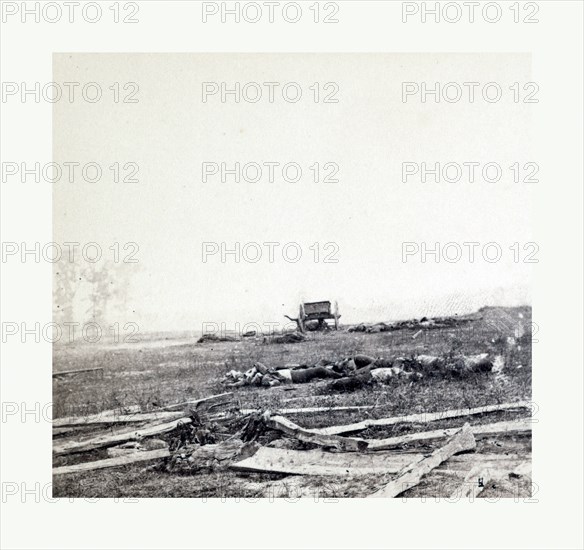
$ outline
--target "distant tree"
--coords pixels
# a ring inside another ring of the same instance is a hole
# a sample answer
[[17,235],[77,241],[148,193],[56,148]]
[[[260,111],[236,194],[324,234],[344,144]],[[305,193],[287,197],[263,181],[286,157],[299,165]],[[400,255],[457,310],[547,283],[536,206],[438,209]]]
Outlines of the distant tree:
[[74,322],[74,302],[79,286],[79,269],[77,265],[69,261],[65,258],[61,258],[55,265],[53,272],[53,318],[54,322],[61,324]]

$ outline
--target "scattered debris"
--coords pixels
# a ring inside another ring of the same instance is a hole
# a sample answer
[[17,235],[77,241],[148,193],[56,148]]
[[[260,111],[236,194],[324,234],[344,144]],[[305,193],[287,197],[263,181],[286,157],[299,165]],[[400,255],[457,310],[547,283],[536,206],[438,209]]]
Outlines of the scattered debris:
[[192,422],[191,417],[182,417],[171,422],[153,424],[136,431],[129,431],[103,435],[90,439],[79,441],[72,440],[54,444],[53,451],[56,456],[65,455],[93,450],[100,448],[105,448],[113,446],[129,441],[138,441],[144,438],[169,432],[175,429],[181,424],[187,424]]
[[[154,412],[142,413],[139,406],[133,406],[118,410],[108,410],[97,414],[75,417],[62,417],[53,420],[53,428],[70,428],[81,427],[94,424],[110,424],[143,423],[159,421],[170,421],[178,419],[185,415],[183,412],[170,412],[179,409],[191,408],[196,410],[204,404],[208,404],[223,398],[232,396],[232,392],[228,392],[200,399],[188,401],[159,408]],[[68,430],[63,431],[65,434]]]
[[[394,497],[419,483],[422,477],[458,453],[476,449],[474,435],[522,433],[531,431],[530,419],[476,425],[414,433],[386,439],[370,440],[342,436],[337,433],[360,431],[370,426],[426,422],[447,418],[529,407],[527,401],[467,409],[410,415],[376,420],[367,420],[357,424],[319,429],[306,429],[279,415],[271,416],[269,412],[253,411],[246,417],[247,411],[240,411],[238,419],[228,422],[230,429],[214,424],[191,407],[191,416],[165,423],[152,424],[138,431],[108,434],[81,441],[68,441],[54,447],[56,456],[107,447],[109,459],[58,467],[53,470],[54,476],[150,461],[160,461],[151,467],[161,472],[184,475],[209,470],[214,471],[228,468],[237,471],[309,476],[350,480],[354,476],[396,475],[389,483],[369,496],[374,497]],[[481,477],[481,482],[530,475],[530,464],[525,462],[525,457],[490,455],[483,455],[476,458],[470,473],[463,466],[469,464],[469,459],[447,462],[457,476],[464,472],[463,496],[475,497],[482,491],[477,476]],[[448,438],[447,443],[428,456],[414,452],[395,451],[398,446]],[[276,371],[256,362],[254,376],[270,376]],[[187,404],[209,404],[229,394],[220,394],[203,399],[187,401]],[[359,410],[366,407],[288,409],[288,411]],[[353,357],[354,362],[366,369],[371,365],[370,357]],[[284,438],[272,439],[276,433],[283,434]],[[350,376],[338,380],[348,380],[356,376]],[[301,368],[288,372],[307,371]],[[155,437],[165,433],[164,439]]]
[[173,472],[194,473],[204,469],[209,469],[213,470],[222,467],[227,467],[232,461],[245,456],[246,450],[251,449],[252,453],[255,449],[252,447],[247,447],[244,442],[238,439],[224,442],[218,444],[200,445],[192,445],[175,452],[168,461],[165,468],[167,472]]
[[164,440],[154,438],[152,439],[146,439],[141,442],[134,441],[125,443],[115,447],[111,447],[106,450],[109,457],[115,457],[124,456],[138,452],[151,451],[161,449],[168,449],[169,445]]
[[398,476],[383,487],[369,496],[371,498],[393,498],[398,496],[405,491],[413,487],[419,483],[422,477],[441,464],[455,454],[467,451],[473,451],[476,447],[476,442],[468,422],[442,447],[435,450],[429,457],[414,461],[400,472]]

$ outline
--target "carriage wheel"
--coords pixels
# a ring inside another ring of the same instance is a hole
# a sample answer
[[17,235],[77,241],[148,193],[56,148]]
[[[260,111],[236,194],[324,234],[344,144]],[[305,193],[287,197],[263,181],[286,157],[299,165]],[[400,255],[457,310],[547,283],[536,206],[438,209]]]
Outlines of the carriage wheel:
[[306,329],[305,328],[305,322],[306,316],[304,308],[304,304],[300,304],[299,310],[298,323],[301,333],[305,333]]
[[304,319],[300,317],[299,316],[298,323],[299,327],[301,332],[303,333],[305,332],[305,328]]

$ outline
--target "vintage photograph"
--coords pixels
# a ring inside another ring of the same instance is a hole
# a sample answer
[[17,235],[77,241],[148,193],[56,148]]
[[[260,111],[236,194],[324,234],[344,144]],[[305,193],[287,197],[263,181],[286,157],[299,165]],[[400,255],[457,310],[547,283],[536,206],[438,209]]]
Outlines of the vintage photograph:
[[533,78],[530,53],[71,53],[53,53],[53,90],[65,99],[52,104],[53,163],[45,169],[53,181],[53,244],[42,252],[53,257],[53,356],[53,497],[298,499],[397,498],[504,501],[532,499],[532,427],[539,410],[532,400],[532,354],[540,329],[532,317],[532,273],[541,256],[532,231],[532,191],[540,176],[532,151],[532,108],[541,93]]

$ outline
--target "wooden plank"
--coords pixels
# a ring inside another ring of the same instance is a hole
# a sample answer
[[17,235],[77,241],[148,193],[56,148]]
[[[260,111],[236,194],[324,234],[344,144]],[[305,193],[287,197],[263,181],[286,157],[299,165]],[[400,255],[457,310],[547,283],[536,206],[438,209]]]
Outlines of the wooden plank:
[[[254,492],[256,497],[284,498],[295,499],[304,497],[320,500],[327,497],[342,498],[346,490],[358,484],[356,495],[362,494],[361,488],[365,491],[365,486],[359,481],[360,477],[293,475],[273,481],[248,481],[245,486],[246,490]],[[454,456],[432,471],[432,477],[435,473],[446,474],[460,478],[461,482],[474,466],[483,466],[495,469],[504,469],[509,472],[520,472],[522,462],[526,460],[529,466],[530,455],[482,454],[469,453]],[[343,454],[337,455],[340,457],[367,456],[369,455]],[[380,456],[377,452],[374,456]]]
[[72,427],[67,427],[61,428],[57,427],[53,427],[53,436],[56,436],[68,433],[74,432],[76,428]]
[[[279,409],[273,412],[279,415],[292,414],[309,414],[325,412],[346,411],[359,411],[372,409],[376,407],[372,405],[373,406],[350,406],[328,407],[324,406],[320,407],[292,408]],[[260,412],[260,409],[242,409],[238,412],[242,414],[251,414],[255,412]]]
[[139,440],[143,438],[161,434],[171,431],[177,427],[179,423],[186,424],[191,423],[191,417],[181,417],[181,418],[168,423],[150,425],[135,431],[128,431],[102,435],[94,438],[80,441],[74,441],[68,440],[54,444],[53,451],[56,456],[64,455],[113,446],[129,441]]
[[531,454],[524,455],[514,454],[476,454],[464,454],[451,457],[449,460],[434,470],[437,473],[449,474],[464,478],[474,467],[479,466],[485,469],[506,469],[514,472],[516,468],[525,461],[530,464],[531,458]]
[[375,408],[375,406],[341,406],[337,407],[318,407],[296,408],[281,409],[277,411],[280,415],[287,414],[308,414],[325,412],[346,411],[359,411],[371,409]]
[[[142,409],[139,405],[133,405],[131,406],[121,407],[117,409],[113,409],[102,411],[96,414],[106,416],[113,416],[128,415],[136,413],[140,413]],[[68,417],[62,417],[58,419],[53,419],[53,435],[58,435],[73,432],[76,430],[76,427],[55,427],[55,422],[64,418],[72,419],[73,418],[83,418],[89,416],[95,416],[93,415],[84,415],[86,416]]]
[[[366,440],[368,444],[367,450],[385,450],[410,443],[440,439],[452,436],[460,429],[458,428],[442,429],[408,434],[400,436],[376,440]],[[532,425],[530,419],[525,419],[518,421],[510,421],[479,425],[469,426],[474,435],[505,434],[512,434],[527,433],[531,431]]]
[[508,461],[521,462],[531,457],[531,453],[525,454],[507,454],[504,452],[499,453],[479,453],[481,454],[473,453],[457,455],[450,458],[447,465],[449,466],[454,465],[471,465],[479,462],[484,463],[500,463]]
[[380,489],[372,494],[367,498],[393,498],[418,484],[423,476],[427,474],[442,463],[455,454],[466,451],[474,450],[476,447],[476,441],[468,423],[452,437],[448,441],[444,446],[435,450],[429,457],[414,461],[403,469],[396,478]]
[[[94,413],[97,414],[106,416],[127,415],[137,413],[142,413],[142,408],[138,405],[130,405],[132,406],[117,407],[119,408],[101,411],[98,413]],[[59,417],[62,418],[81,418],[92,415],[88,414],[80,413],[75,417]]]
[[491,412],[527,408],[531,408],[531,403],[527,401],[522,401],[518,402],[484,406],[475,408],[451,410],[433,413],[423,413],[380,419],[369,419],[353,424],[314,429],[309,431],[325,435],[333,435],[345,433],[361,431],[373,426],[386,426],[401,423],[424,423],[444,419],[481,414]]
[[66,417],[53,420],[53,428],[72,427],[96,424],[131,423],[161,421],[169,421],[183,416],[183,412],[153,412],[151,413],[123,414],[116,413],[112,414],[100,413],[83,417]]
[[316,444],[322,446],[335,448],[342,451],[363,451],[367,449],[368,443],[364,440],[333,435],[326,435],[316,434],[295,424],[284,417],[280,416],[271,417],[268,415],[265,416],[266,425],[271,428],[277,430],[302,441]]
[[187,406],[191,408],[196,408],[203,403],[216,400],[225,397],[233,395],[233,392],[227,392],[195,400],[191,400],[184,402],[163,407],[158,410],[163,411],[172,411],[178,408],[183,408]]
[[56,372],[53,372],[52,375],[54,377],[70,375],[75,375],[80,373],[93,372],[99,371],[103,374],[103,367],[98,367],[94,368],[89,368],[73,370]]
[[123,466],[129,464],[151,460],[155,460],[163,458],[169,457],[170,453],[168,449],[158,449],[151,451],[137,451],[129,455],[112,458],[96,461],[83,463],[60,467],[53,468],[53,475],[62,475],[85,471]]
[[232,391],[200,399],[187,401],[182,403],[175,404],[160,408],[155,411],[141,414],[139,406],[133,406],[119,410],[107,410],[96,414],[84,416],[58,418],[53,421],[53,427],[78,426],[89,424],[144,422],[150,422],[160,420],[173,420],[182,416],[181,412],[171,412],[173,409],[184,408],[185,406],[196,407],[203,403],[214,401],[223,397],[232,396]]
[[266,472],[302,475],[346,477],[345,476],[390,473],[396,473],[412,462],[424,457],[420,454],[387,454],[333,453],[316,450],[301,451],[264,447],[260,447],[254,455],[230,466],[235,470],[253,472]]

